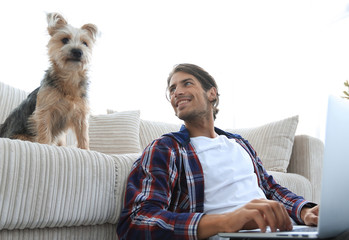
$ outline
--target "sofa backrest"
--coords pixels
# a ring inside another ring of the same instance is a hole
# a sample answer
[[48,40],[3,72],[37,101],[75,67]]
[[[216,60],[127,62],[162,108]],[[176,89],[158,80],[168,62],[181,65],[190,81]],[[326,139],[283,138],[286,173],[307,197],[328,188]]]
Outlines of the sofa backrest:
[[[90,127],[89,131],[90,137],[90,149],[107,154],[141,153],[146,146],[165,133],[179,131],[181,124],[174,124],[140,119],[140,111],[133,111],[119,112],[111,111],[104,115],[90,116]],[[237,133],[241,135],[250,142],[257,152],[264,164],[267,170],[286,172],[289,163],[293,145],[295,133],[298,122],[298,116],[288,118],[267,124],[259,127],[246,129],[227,129],[233,133]],[[21,101],[26,98],[27,94],[26,92],[12,87],[0,82],[0,124],[4,121],[13,108],[20,104]],[[75,134],[71,133],[68,136],[68,146],[76,146]]]

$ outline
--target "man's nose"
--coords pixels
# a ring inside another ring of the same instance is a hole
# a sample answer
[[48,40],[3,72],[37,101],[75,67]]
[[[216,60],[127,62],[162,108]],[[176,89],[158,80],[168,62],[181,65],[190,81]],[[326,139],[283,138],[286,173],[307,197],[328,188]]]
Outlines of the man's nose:
[[175,89],[174,96],[176,97],[184,94],[184,91],[182,87],[178,87]]

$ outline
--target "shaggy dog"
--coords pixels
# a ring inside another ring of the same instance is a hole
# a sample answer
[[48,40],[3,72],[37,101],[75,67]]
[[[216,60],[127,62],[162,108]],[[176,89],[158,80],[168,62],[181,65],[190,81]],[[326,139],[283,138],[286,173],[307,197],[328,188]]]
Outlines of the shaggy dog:
[[74,129],[77,139],[79,148],[85,149],[89,149],[88,126],[87,118],[89,113],[89,109],[87,97],[88,80],[87,73],[93,45],[96,39],[97,31],[97,27],[92,24],[86,24],[79,28],[72,27],[60,14],[56,13],[47,13],[48,31],[51,37],[47,46],[49,58],[51,65],[47,71],[39,87],[29,94],[27,98],[18,107],[13,110],[5,121],[0,127],[0,137],[25,140],[47,144],[52,144],[65,145],[65,137],[66,131],[70,128]]

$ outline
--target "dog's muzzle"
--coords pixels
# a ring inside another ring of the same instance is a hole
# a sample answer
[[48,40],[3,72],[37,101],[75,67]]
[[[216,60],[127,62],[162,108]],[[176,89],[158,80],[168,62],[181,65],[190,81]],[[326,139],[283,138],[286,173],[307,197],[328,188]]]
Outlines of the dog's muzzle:
[[80,49],[72,49],[71,51],[71,55],[70,53],[71,57],[70,56],[69,60],[76,61],[80,61],[82,56],[83,56],[83,51]]

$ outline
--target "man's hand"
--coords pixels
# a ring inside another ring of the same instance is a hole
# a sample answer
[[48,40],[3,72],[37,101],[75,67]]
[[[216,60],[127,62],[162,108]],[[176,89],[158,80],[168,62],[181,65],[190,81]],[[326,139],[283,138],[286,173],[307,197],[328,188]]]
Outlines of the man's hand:
[[318,222],[319,208],[319,206],[317,206],[310,208],[304,207],[301,211],[301,218],[306,225],[311,226],[317,226]]
[[264,233],[268,225],[272,231],[277,231],[278,228],[281,231],[288,230],[292,230],[292,223],[284,206],[280,203],[275,201],[264,199],[255,199],[233,212],[224,214],[204,215],[199,223],[198,230],[198,238],[203,239],[212,236],[220,232],[236,232],[242,229],[247,229],[260,228]]
[[[288,214],[284,206],[280,202],[264,199],[258,199],[250,202],[236,211],[245,211],[254,214],[250,215],[246,214],[245,216],[249,216],[248,218],[245,218],[246,222],[241,229],[252,229],[259,228],[264,233],[269,225],[271,231],[274,232],[279,229],[281,231],[292,230],[293,226]],[[259,212],[253,212],[257,210]],[[241,217],[244,218],[244,216]]]

